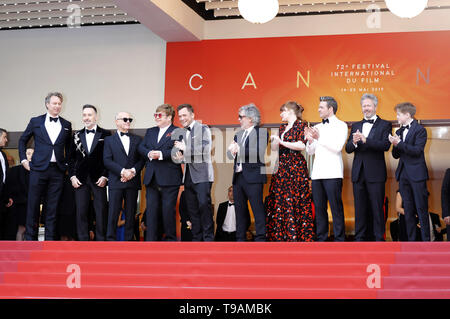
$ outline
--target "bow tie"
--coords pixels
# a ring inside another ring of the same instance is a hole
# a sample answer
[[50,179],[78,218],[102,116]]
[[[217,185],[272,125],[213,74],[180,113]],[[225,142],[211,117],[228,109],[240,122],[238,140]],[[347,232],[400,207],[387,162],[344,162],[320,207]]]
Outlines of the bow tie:
[[120,136],[125,136],[123,135],[129,136],[129,133],[127,132],[128,133],[120,132]]
[[234,203],[228,203],[228,206],[234,206]]
[[189,131],[191,131],[191,127],[189,127],[185,128]]
[[410,125],[403,125],[402,124],[401,129],[405,130],[403,129],[408,129],[409,130],[410,129]]
[[323,119],[322,122],[324,124],[329,123],[329,119]]
[[56,123],[58,121],[58,117],[53,118],[55,117],[49,117],[51,123],[53,121]]
[[363,125],[364,123],[368,123],[372,124],[376,121],[374,119],[366,120],[368,119],[363,119],[362,123],[363,121]]
[[95,129],[89,130],[90,129],[86,129],[86,134],[92,133],[95,134]]

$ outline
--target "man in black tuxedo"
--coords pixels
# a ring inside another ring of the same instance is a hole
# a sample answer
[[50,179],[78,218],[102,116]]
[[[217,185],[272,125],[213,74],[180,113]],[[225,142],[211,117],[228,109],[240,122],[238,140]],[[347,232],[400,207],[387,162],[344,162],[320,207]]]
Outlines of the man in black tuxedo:
[[103,129],[97,125],[97,110],[95,106],[87,104],[82,107],[82,120],[85,127],[74,134],[71,146],[71,154],[69,164],[69,174],[71,183],[75,190],[76,212],[76,224],[78,239],[81,241],[89,241],[89,225],[88,218],[90,201],[92,196],[96,222],[95,231],[95,238],[98,242],[106,240],[107,217],[107,197],[106,193],[107,175],[107,171],[103,163],[103,157],[104,141],[106,137],[111,135],[111,132]]
[[6,154],[2,150],[3,147],[5,147],[8,141],[7,132],[4,128],[0,128],[0,239],[5,239],[4,237],[6,232],[6,228],[9,226],[5,224],[6,222],[6,208],[11,206],[13,204],[13,200],[9,196],[6,184],[9,166]]
[[[236,241],[236,215],[234,202],[233,191],[233,186],[228,187],[228,201],[220,203],[217,211],[216,220],[216,226],[215,241]],[[247,207],[247,225],[246,230],[250,225],[250,214]]]
[[[355,212],[355,241],[362,241],[369,240],[366,236],[367,232],[374,233],[376,241],[384,241],[385,226],[384,215],[385,183],[387,178],[386,167],[384,152],[388,151],[390,147],[389,136],[392,132],[392,124],[382,119],[376,115],[378,100],[376,96],[371,94],[364,94],[361,99],[361,105],[364,119],[352,125],[351,132],[345,148],[347,153],[354,153],[352,169],[352,176]],[[367,229],[368,225],[372,225],[374,229]]]
[[[7,185],[8,193],[13,202],[12,206],[10,208],[11,214],[14,220],[16,233],[14,238],[18,241],[24,241],[27,208],[29,185],[29,172],[20,164],[16,166],[10,167],[8,174]],[[34,149],[29,147],[26,151],[27,160],[31,161]]]
[[450,229],[450,168],[448,168],[445,173],[445,174],[442,185],[441,192],[442,217],[447,227],[447,241],[449,241]]
[[195,120],[195,115],[193,107],[189,104],[182,104],[177,107],[179,120],[184,129],[179,129],[175,132],[176,140],[174,144],[175,148],[180,150],[177,154],[177,159],[181,160],[185,165],[183,181],[188,213],[192,224],[192,241],[214,241],[214,228],[213,213],[211,199],[211,189],[214,178],[214,174],[211,157],[212,143],[212,137],[209,127]]
[[389,135],[389,140],[393,145],[393,149],[392,153],[394,158],[399,160],[398,166],[395,173],[396,179],[399,183],[400,192],[403,202],[405,213],[405,218],[408,237],[408,241],[416,241],[416,227],[415,212],[417,212],[421,227],[421,233],[422,241],[430,241],[430,226],[428,208],[428,194],[426,181],[429,179],[427,166],[425,160],[424,151],[427,140],[427,130],[415,120],[416,107],[408,102],[398,104],[395,108],[398,122],[401,126],[396,132],[394,136]]
[[254,215],[256,235],[254,241],[265,241],[266,237],[266,221],[263,200],[263,187],[266,182],[266,176],[264,158],[268,141],[268,134],[267,130],[259,127],[260,123],[260,113],[257,107],[253,104],[249,104],[241,107],[239,110],[239,118],[241,129],[234,137],[234,141],[229,145],[227,153],[229,157],[234,158],[233,177],[232,183],[236,214],[236,241],[245,241],[248,225],[247,218],[248,200]]
[[146,185],[146,223],[147,229],[145,241],[157,241],[159,237],[158,234],[158,226],[162,217],[163,232],[165,241],[176,241],[176,207],[179,190],[182,180],[182,174],[181,165],[172,161],[172,151],[174,144],[172,137],[172,133],[177,127],[173,125],[175,112],[172,106],[168,104],[164,104],[157,107],[154,116],[157,126],[148,129],[143,141],[139,144],[139,152],[146,160],[146,169],[144,177],[144,185]]
[[119,215],[122,208],[122,202],[124,202],[123,211],[125,214],[125,231],[124,240],[129,241],[133,240],[134,232],[134,224],[137,207],[137,202],[138,192],[141,188],[141,182],[140,173],[144,165],[144,161],[138,152],[138,148],[141,141],[140,137],[129,133],[130,125],[132,119],[129,113],[125,112],[119,112],[116,116],[116,121],[117,131],[113,134],[105,138],[103,156],[104,164],[108,171],[109,202],[107,236],[107,240],[112,241],[116,240],[116,232]]
[[[32,118],[19,140],[19,154],[22,165],[30,171],[29,194],[27,212],[27,220],[25,240],[37,240],[38,232],[39,209],[41,201],[41,197],[46,196],[45,232],[45,240],[56,240],[57,208],[63,187],[64,175],[67,168],[71,141],[72,129],[71,123],[59,116],[62,108],[63,97],[61,93],[49,93],[45,99],[45,103],[47,110],[46,114]],[[27,143],[34,136],[35,151],[30,163],[27,159],[26,154]]]

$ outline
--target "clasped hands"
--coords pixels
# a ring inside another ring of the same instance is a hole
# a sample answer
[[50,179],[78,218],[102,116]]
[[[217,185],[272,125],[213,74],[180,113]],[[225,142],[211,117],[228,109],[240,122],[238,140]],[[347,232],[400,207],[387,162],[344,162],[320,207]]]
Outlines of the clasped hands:
[[130,180],[135,177],[136,174],[134,169],[123,169],[121,173],[121,177],[120,181],[124,183],[129,181]]
[[306,127],[305,130],[305,137],[308,142],[311,143],[315,140],[318,140],[320,135],[318,129],[314,127]]
[[362,143],[366,143],[366,138],[363,134],[363,133],[359,131],[359,128],[357,131],[353,133],[353,144],[355,144],[355,145],[359,142],[361,141]]
[[389,136],[390,137],[388,137],[391,144],[394,144],[392,145],[397,146],[400,142],[401,141],[400,136],[399,136],[394,133],[394,135],[393,137],[390,133]]

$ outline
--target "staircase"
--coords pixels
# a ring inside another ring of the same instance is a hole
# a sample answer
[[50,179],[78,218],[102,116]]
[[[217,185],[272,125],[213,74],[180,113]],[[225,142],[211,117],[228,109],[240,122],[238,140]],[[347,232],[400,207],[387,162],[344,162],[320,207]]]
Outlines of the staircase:
[[244,243],[216,242],[208,243],[188,242],[14,242],[2,241],[0,245],[0,298],[65,298],[128,299],[333,299],[450,298],[450,243],[420,243],[376,242],[358,243],[351,242],[337,243],[262,243],[248,242]]

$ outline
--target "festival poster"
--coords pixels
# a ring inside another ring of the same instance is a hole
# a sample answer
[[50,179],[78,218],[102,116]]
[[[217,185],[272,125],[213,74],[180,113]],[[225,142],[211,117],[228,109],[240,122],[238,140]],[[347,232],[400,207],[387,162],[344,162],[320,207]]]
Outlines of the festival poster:
[[388,120],[395,120],[394,106],[399,103],[409,101],[417,106],[416,118],[424,120],[450,119],[450,108],[446,105],[450,86],[450,67],[446,60],[450,53],[450,31],[419,32],[321,36],[218,40],[208,40],[196,42],[167,43],[165,95],[165,102],[176,106],[182,103],[189,103],[194,106],[197,118],[210,125],[223,125],[238,124],[237,111],[240,106],[253,102],[261,109],[263,124],[280,123],[279,108],[286,101],[295,100],[305,107],[304,119],[311,122],[320,121],[317,110],[320,96],[326,95],[335,97],[339,106],[337,116],[345,121],[357,121],[361,119],[360,98],[363,93],[374,93],[379,99],[378,115]]

